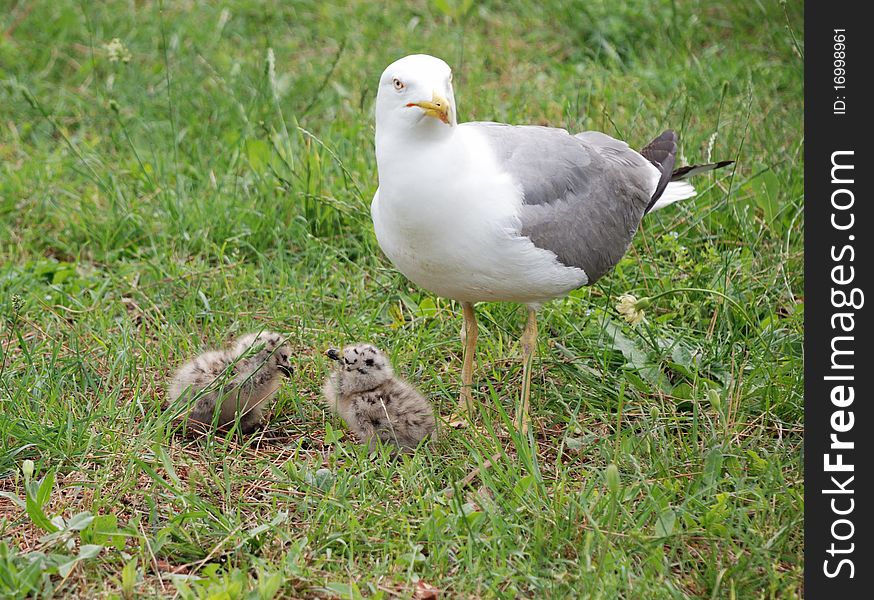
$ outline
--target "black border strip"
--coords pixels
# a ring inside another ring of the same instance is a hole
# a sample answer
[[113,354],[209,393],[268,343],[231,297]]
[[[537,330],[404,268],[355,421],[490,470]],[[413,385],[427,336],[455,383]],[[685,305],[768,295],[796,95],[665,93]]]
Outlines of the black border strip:
[[863,3],[833,2],[809,2],[805,3],[805,212],[805,598],[869,598],[872,592],[871,511],[871,444],[864,441],[874,436],[867,366],[870,322],[864,296],[869,288],[872,226],[869,214],[871,172],[868,115],[874,108],[874,98],[866,93],[872,74],[872,25],[862,14]]

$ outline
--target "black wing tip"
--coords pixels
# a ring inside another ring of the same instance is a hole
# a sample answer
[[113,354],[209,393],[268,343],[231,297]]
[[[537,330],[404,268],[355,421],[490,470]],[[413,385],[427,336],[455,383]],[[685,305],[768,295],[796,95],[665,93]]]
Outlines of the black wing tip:
[[649,212],[657,200],[664,192],[674,173],[674,167],[678,145],[678,136],[675,131],[668,129],[663,132],[641,150],[640,154],[652,163],[662,174],[658,184],[645,211]]
[[659,142],[667,141],[671,141],[675,142],[678,141],[678,134],[674,130],[669,129],[665,130],[648,144],[647,147],[653,146],[655,144]]
[[671,181],[677,181],[698,174],[723,168],[730,165],[734,164],[735,161],[731,160],[725,160],[707,164],[697,164],[684,166],[674,170],[671,176]]
[[713,163],[706,164],[700,166],[705,166],[711,168],[708,170],[714,170],[718,169],[723,168],[732,164],[734,164],[735,160],[726,160],[722,161],[718,161]]
[[664,159],[667,155],[676,153],[678,137],[675,131],[671,130],[666,130],[645,146],[640,152],[644,156],[655,163],[659,167]]

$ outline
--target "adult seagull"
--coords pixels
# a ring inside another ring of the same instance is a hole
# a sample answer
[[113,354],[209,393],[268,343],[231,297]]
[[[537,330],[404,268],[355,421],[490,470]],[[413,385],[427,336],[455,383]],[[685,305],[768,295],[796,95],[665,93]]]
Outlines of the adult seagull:
[[674,169],[678,136],[667,130],[638,153],[623,142],[596,131],[571,135],[565,129],[480,122],[458,123],[450,68],[443,60],[427,55],[410,55],[389,65],[380,78],[376,106],[376,153],[380,185],[370,206],[376,235],[383,252],[408,279],[438,295],[460,301],[463,307],[465,348],[462,371],[461,410],[470,409],[477,327],[473,303],[481,301],[507,301],[527,304],[529,317],[520,340],[523,354],[522,429],[527,430],[530,393],[531,364],[537,338],[536,312],[543,303],[598,280],[622,259],[645,213],[695,195],[694,187],[680,179],[727,165],[732,161]]

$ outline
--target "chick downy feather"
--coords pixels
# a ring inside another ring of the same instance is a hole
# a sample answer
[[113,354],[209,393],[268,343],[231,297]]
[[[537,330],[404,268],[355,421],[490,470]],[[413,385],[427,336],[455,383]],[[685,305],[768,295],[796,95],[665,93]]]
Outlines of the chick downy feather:
[[381,351],[369,344],[359,344],[345,347],[342,351],[330,350],[326,354],[336,362],[333,371],[324,384],[323,391],[328,408],[339,415],[356,436],[367,444],[371,451],[376,445],[378,439],[387,444],[393,444],[403,450],[413,450],[428,436],[434,437],[436,425],[433,408],[427,399],[410,384],[395,376],[389,360]]
[[188,417],[189,424],[197,427],[210,426],[226,427],[234,423],[239,415],[240,429],[243,433],[251,433],[259,426],[265,404],[278,390],[283,375],[289,375],[293,372],[290,363],[291,349],[280,334],[269,331],[244,334],[236,339],[228,349],[207,351],[182,365],[175,373],[170,382],[168,392],[169,399],[173,404],[181,397],[188,402],[193,402]]

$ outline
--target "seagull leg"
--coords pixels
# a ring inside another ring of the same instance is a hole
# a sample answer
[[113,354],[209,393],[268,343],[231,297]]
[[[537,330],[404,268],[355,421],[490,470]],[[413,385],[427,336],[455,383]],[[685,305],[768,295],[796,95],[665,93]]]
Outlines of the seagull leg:
[[478,327],[473,304],[468,302],[462,302],[464,322],[464,341],[465,345],[462,370],[462,386],[459,413],[470,412],[473,408],[473,399],[471,390],[472,386],[475,350],[478,334]]
[[518,419],[520,422],[521,433],[527,434],[530,419],[529,412],[531,369],[534,355],[537,343],[537,323],[536,310],[529,307],[527,322],[521,337],[521,342],[523,358],[523,381],[521,410]]

